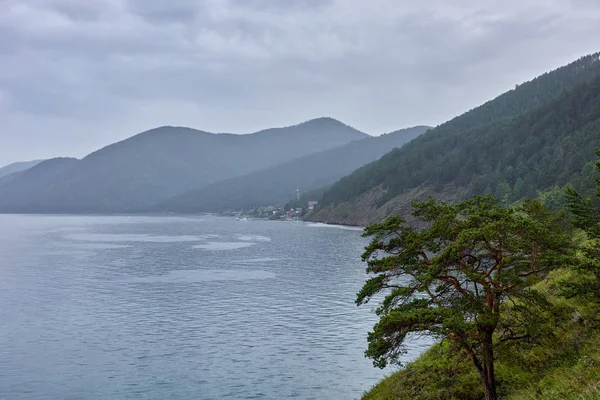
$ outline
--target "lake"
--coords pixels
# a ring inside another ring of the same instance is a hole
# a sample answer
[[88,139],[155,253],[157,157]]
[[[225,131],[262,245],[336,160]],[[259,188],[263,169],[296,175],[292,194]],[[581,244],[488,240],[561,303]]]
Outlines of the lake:
[[[0,215],[0,399],[355,399],[392,370],[377,370],[364,355],[367,334],[376,319],[371,305],[357,307],[353,301],[366,277],[360,255],[366,242],[357,229],[296,222],[242,221],[219,217],[67,216]],[[407,360],[427,349],[429,342],[416,340],[410,344]]]

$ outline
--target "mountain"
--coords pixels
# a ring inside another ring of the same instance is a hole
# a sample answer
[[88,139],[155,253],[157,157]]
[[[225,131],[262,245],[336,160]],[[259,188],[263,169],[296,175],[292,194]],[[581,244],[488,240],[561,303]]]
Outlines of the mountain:
[[198,187],[272,166],[313,153],[334,148],[369,136],[332,118],[319,118],[289,127],[269,129],[246,135],[216,134],[180,127],[163,127],[144,132],[123,141],[110,145],[91,154],[80,160],[71,160],[57,169],[55,163],[42,162],[30,171],[14,178],[0,187],[0,212],[43,213],[107,213],[133,211],[142,209]]
[[1,206],[5,212],[21,212],[28,209],[32,204],[36,204],[38,199],[52,193],[54,184],[74,167],[78,164],[79,160],[72,158],[55,158],[41,162],[30,168],[23,171],[18,171],[2,178],[12,178],[0,186],[0,192],[3,195],[0,201]]
[[0,178],[18,172],[26,170],[38,164],[44,160],[33,160],[35,161],[17,162],[13,163],[0,168]]
[[21,175],[24,171],[17,171],[6,175],[0,176],[0,187],[5,184],[11,181]]
[[417,126],[374,137],[370,137],[349,143],[333,149],[315,153],[265,169],[245,175],[218,182],[171,199],[155,207],[154,211],[197,212],[219,212],[227,210],[246,209],[258,206],[278,204],[283,205],[291,196],[295,196],[297,188],[303,192],[331,184],[341,177],[348,174],[357,168],[382,156],[394,148],[401,146],[431,128],[424,126]]
[[490,193],[508,202],[528,196],[536,196],[538,191],[569,182],[594,156],[593,150],[600,141],[600,53],[581,58],[570,64],[525,83],[489,102],[427,132],[401,148],[393,151],[377,161],[360,168],[337,182],[323,194],[321,202],[325,207],[309,218],[314,221],[322,221],[363,225],[383,218],[394,213],[406,214],[410,207],[410,201],[431,195],[450,201],[461,199],[468,195]]

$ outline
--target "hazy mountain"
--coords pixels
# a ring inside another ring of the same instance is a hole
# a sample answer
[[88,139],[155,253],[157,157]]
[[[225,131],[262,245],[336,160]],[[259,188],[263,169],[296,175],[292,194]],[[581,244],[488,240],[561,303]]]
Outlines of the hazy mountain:
[[36,206],[40,198],[50,195],[53,191],[55,183],[60,181],[61,177],[70,172],[72,168],[78,164],[79,160],[72,158],[55,158],[40,162],[27,170],[15,172],[2,178],[13,178],[0,186],[0,209],[5,212],[26,212],[31,206]]
[[24,171],[18,171],[2,176],[0,176],[0,187],[5,184],[11,181],[21,175]]
[[99,150],[78,161],[73,160],[57,169],[53,163],[44,162],[35,167],[36,174],[21,174],[0,187],[0,212],[121,212],[141,209],[198,187],[265,168],[316,152],[333,148],[369,136],[332,118],[319,118],[289,127],[269,129],[247,135],[215,134],[182,127],[163,127],[147,131]]
[[0,168],[0,178],[18,172],[26,170],[38,164],[44,160],[34,160],[32,161],[20,162],[16,162],[5,166]]
[[536,196],[538,191],[569,182],[594,156],[594,150],[600,141],[600,54],[594,54],[525,83],[489,102],[425,133],[408,144],[361,168],[336,183],[324,193],[321,201],[326,207],[310,218],[314,220],[343,223],[364,224],[379,220],[393,213],[406,213],[410,207],[410,201],[430,195],[449,200],[456,200],[471,194],[491,193],[507,202],[515,201],[526,196]]
[[171,199],[153,208],[157,211],[196,212],[218,212],[230,209],[245,209],[257,206],[277,204],[283,205],[299,189],[303,192],[330,184],[362,165],[377,159],[394,148],[402,145],[426,131],[430,127],[418,126],[375,137],[369,137],[329,150],[316,153],[246,175],[218,182]]

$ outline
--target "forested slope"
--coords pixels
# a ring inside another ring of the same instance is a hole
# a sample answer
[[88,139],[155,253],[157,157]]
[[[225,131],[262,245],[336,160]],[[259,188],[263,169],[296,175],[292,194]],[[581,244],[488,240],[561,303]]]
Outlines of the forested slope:
[[599,54],[594,54],[526,83],[471,111],[431,130],[400,149],[396,149],[377,161],[363,167],[339,181],[324,193],[322,202],[326,207],[310,218],[317,221],[357,224],[366,224],[396,212],[404,212],[411,200],[429,195],[448,200],[463,198],[468,195],[490,193],[508,202],[528,196],[535,196],[538,191],[565,184],[594,157],[593,144],[600,142],[600,71]]

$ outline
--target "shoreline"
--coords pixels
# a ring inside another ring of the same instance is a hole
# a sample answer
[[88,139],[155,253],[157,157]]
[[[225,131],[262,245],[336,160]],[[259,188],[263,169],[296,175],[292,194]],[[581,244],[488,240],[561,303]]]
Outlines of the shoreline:
[[[16,212],[0,212],[0,215],[42,216],[52,216],[63,217],[67,216],[112,217],[202,217],[208,216],[226,218],[239,218],[231,215],[218,213],[176,213],[166,212],[162,213],[158,212],[152,213],[132,213],[122,212],[118,213],[82,212],[32,212],[28,213]],[[285,220],[262,218],[256,218],[250,217],[246,220],[281,222],[301,222],[306,224],[319,225],[326,227],[353,228],[356,230],[364,230],[366,227],[362,225],[341,223],[325,221],[313,221],[304,219],[294,220]]]

